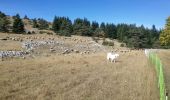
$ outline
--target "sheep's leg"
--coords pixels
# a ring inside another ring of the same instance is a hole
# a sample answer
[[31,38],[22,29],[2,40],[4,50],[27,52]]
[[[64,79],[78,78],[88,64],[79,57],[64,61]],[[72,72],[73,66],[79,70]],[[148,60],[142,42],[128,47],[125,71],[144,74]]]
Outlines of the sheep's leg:
[[113,62],[112,58],[111,60],[110,58],[110,62]]
[[109,58],[108,61],[109,62],[112,60]]

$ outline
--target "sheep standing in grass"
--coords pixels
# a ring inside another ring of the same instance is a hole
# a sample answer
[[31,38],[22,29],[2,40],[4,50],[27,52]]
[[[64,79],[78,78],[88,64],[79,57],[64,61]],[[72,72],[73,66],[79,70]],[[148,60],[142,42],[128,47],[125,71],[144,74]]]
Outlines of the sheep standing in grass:
[[117,58],[119,57],[119,54],[114,54],[110,52],[111,53],[107,53],[107,60],[115,63]]
[[148,58],[149,56],[149,51],[150,53],[149,49],[145,49],[145,54]]

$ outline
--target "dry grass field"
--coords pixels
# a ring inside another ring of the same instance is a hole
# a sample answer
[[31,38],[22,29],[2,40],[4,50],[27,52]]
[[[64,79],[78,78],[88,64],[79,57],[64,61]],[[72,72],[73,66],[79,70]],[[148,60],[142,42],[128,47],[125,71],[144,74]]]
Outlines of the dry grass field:
[[168,94],[169,92],[170,94],[170,51],[168,50],[161,50],[159,53],[159,57],[160,57],[162,62],[164,66],[164,70],[165,82]]
[[[106,61],[106,52],[102,51],[91,54],[82,55],[74,53],[69,55],[59,55],[55,53],[51,54],[50,52],[48,56],[41,55],[32,57],[27,57],[26,59],[18,58],[10,58],[0,62],[0,100],[159,100],[159,92],[157,88],[157,82],[154,67],[149,67],[148,63],[143,51],[134,51],[126,53],[118,53],[121,54],[116,63],[111,63]],[[1,49],[5,48],[4,43],[0,42]]]

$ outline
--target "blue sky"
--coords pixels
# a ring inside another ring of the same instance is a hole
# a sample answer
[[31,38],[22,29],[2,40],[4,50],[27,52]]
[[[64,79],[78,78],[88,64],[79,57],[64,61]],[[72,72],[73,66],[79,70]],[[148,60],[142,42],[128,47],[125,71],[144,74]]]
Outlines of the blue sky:
[[4,12],[9,15],[14,15],[18,13],[22,16],[26,15],[31,18],[43,18],[49,21],[52,21],[55,15],[58,16],[67,16],[72,20],[78,17],[81,18],[87,17],[90,21],[96,21],[100,23],[102,22],[115,23],[115,24],[120,23],[127,23],[131,24],[136,23],[137,25],[141,25],[142,24],[147,27],[151,27],[154,23],[155,24],[157,28],[163,28],[165,23],[165,19],[169,16],[170,16],[170,0],[0,0],[0,11]]

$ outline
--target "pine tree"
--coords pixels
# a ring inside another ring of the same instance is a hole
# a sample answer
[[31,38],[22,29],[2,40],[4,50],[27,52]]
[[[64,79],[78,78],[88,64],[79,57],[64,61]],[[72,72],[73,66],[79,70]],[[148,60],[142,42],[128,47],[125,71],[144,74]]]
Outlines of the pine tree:
[[152,29],[151,30],[152,36],[154,39],[158,39],[159,37],[159,32],[156,28],[155,25],[152,25]]
[[13,32],[16,33],[24,33],[25,32],[24,28],[24,24],[22,20],[19,15],[18,13],[15,17],[14,15],[13,29]]
[[160,38],[160,42],[162,46],[169,46],[170,44],[170,17],[168,17],[168,19],[166,21],[165,29],[161,32],[160,36],[159,40]]
[[104,38],[106,38],[108,37],[108,34],[105,32],[106,26],[104,22],[103,21],[100,25],[100,29],[103,31],[104,35],[103,34]]
[[50,28],[49,27],[49,25],[47,21],[41,18],[39,18],[38,21],[39,26],[37,27],[41,30]]
[[170,15],[166,21],[165,30],[170,30]]
[[3,32],[9,32],[9,26],[10,22],[6,17],[4,18],[0,18],[0,31]]
[[9,32],[9,26],[10,22],[7,17],[4,13],[0,12],[0,32]]
[[104,32],[105,30],[105,23],[103,21],[100,26],[100,27]]
[[77,35],[86,36],[93,36],[93,32],[90,26],[90,21],[87,20],[87,18],[82,19],[78,18],[74,21],[73,28],[73,33]]
[[53,31],[57,33],[59,31],[60,27],[60,26],[59,22],[60,18],[55,16],[53,22],[52,27]]
[[83,20],[79,18],[78,18],[74,20],[73,29],[73,34],[76,35],[82,35],[81,29],[82,29],[83,24]]
[[109,38],[114,39],[118,38],[117,37],[117,33],[116,30],[117,32],[116,27],[114,24],[106,24],[105,31]]
[[55,16],[54,18],[52,27],[53,31],[59,35],[66,36],[71,36],[72,34],[72,24],[71,20],[67,17],[57,17]]
[[35,17],[33,20],[33,28],[38,28],[39,26],[37,22],[37,19]]
[[6,17],[5,13],[4,13],[0,11],[0,18]]
[[105,38],[105,32],[100,28],[96,28],[96,30],[94,32],[94,36],[98,37],[102,37]]
[[67,36],[71,36],[72,30],[72,23],[70,19],[68,18],[63,17],[62,19],[61,17],[61,23],[59,33],[59,35]]
[[29,19],[26,14],[24,17],[24,19],[28,19],[29,21]]
[[117,32],[117,36],[119,41],[124,42],[125,40],[123,39],[127,38],[125,39],[129,38],[129,34],[127,34],[127,33],[137,27],[133,25],[122,24],[118,24],[116,28]]
[[99,24],[97,22],[93,21],[91,26],[93,31],[95,31],[98,27],[99,29]]

